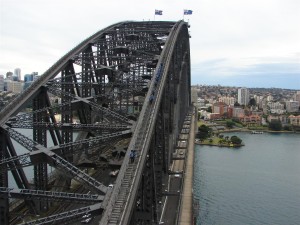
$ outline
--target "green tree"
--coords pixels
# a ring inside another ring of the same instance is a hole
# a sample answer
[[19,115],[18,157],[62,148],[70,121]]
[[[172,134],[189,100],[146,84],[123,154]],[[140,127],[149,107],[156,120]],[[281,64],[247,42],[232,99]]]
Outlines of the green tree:
[[287,131],[292,131],[293,130],[291,125],[286,125],[282,128]]
[[253,98],[251,98],[249,102],[249,106],[256,106],[256,100]]
[[236,107],[241,105],[237,102],[235,102],[234,105]]
[[232,121],[226,121],[226,126],[229,128],[233,128],[233,127],[235,123]]
[[233,144],[235,144],[239,145],[243,142],[242,141],[239,137],[235,136],[232,136],[231,139],[230,139]]
[[280,121],[278,120],[272,120],[269,124],[269,129],[276,131],[280,131],[282,129],[282,125]]
[[213,113],[212,112],[212,107],[210,105],[207,110],[207,112]]
[[205,139],[209,137],[210,137],[211,133],[211,128],[210,128],[207,126],[203,124],[204,125],[199,126],[198,131],[197,137],[201,139]]

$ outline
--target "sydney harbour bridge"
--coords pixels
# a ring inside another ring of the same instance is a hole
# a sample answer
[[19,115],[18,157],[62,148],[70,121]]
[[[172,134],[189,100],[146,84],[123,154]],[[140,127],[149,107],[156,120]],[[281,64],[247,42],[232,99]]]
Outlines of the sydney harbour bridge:
[[[186,122],[192,111],[190,91],[190,54],[188,24],[183,21],[148,21],[138,22],[126,21],[114,24],[90,36],[67,53],[52,66],[29,87],[7,105],[0,113],[0,224],[77,224],[85,217],[92,216],[97,224],[158,224],[162,213],[160,204],[164,196],[173,194],[165,188],[165,181],[171,173],[169,168],[174,158],[180,136],[184,130],[188,133]],[[133,157],[129,154],[134,151]]]

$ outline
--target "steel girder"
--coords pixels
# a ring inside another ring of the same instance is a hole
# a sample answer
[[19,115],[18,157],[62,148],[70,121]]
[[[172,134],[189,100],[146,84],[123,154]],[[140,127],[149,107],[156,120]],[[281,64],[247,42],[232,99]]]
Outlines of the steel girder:
[[[5,225],[9,224],[9,204],[8,200],[6,196],[0,196],[0,223]],[[2,160],[6,158],[7,147],[6,140],[6,134],[3,129],[0,128],[0,134],[1,132],[0,139],[0,160]],[[4,187],[8,187],[8,175],[5,165],[0,165],[0,186]]]
[[[1,140],[0,162],[2,183],[0,187],[7,188],[4,177],[8,170],[22,172],[22,167],[42,162],[46,162],[76,180],[98,195],[103,195],[103,202],[86,208],[77,209],[33,221],[32,224],[65,223],[80,219],[80,215],[97,209],[98,213],[103,211],[101,224],[126,224],[140,217],[137,209],[138,197],[145,199],[142,210],[148,213],[146,218],[139,220],[138,224],[152,224],[157,222],[160,215],[159,202],[162,197],[162,179],[166,175],[172,159],[171,154],[184,117],[190,104],[190,66],[187,24],[182,21],[176,22],[124,22],[115,24],[92,35],[69,52],[50,68],[31,86],[0,112]],[[123,149],[136,149],[138,153],[135,164],[129,164],[129,157],[126,153],[113,189],[107,189],[107,183],[101,183],[98,177],[92,177],[75,166],[73,160],[74,155],[83,153],[89,157],[94,157],[88,152],[105,153],[101,146],[109,146],[118,140],[127,139],[131,136],[130,143],[124,144]],[[47,165],[43,164],[36,174],[36,189],[29,188],[25,185],[18,188],[30,190],[23,199],[33,199],[38,189],[43,189],[44,195],[37,197],[51,202],[46,193],[55,193],[49,189],[47,175]],[[4,225],[8,224],[7,211],[7,196],[1,199],[0,219]],[[20,154],[13,153],[15,142],[7,143],[11,137],[31,152]],[[33,129],[33,139],[21,133],[17,128]],[[19,113],[33,100],[33,112]],[[18,183],[26,183],[27,175],[18,172]],[[117,202],[123,201],[124,213],[119,212]],[[43,203],[43,207],[51,207],[51,204]],[[117,220],[113,220],[116,214]]]
[[[185,72],[190,70],[183,70],[177,64],[179,58],[189,66],[189,51],[187,25],[183,22],[178,22],[173,28],[168,37],[168,40],[160,57],[148,92],[146,98],[148,102],[144,103],[136,128],[139,132],[134,134],[128,149],[133,149],[137,150],[139,156],[136,163],[132,164],[122,164],[121,173],[124,176],[119,176],[113,193],[108,206],[104,212],[103,218],[99,224],[129,224],[139,200],[136,193],[140,193],[139,196],[144,195],[138,191],[144,183],[146,176],[150,185],[149,189],[153,199],[159,199],[159,195],[156,196],[157,191],[155,186],[150,186],[156,182],[150,182],[155,173],[155,169],[145,170],[148,160],[153,158],[153,150],[149,150],[152,143],[156,122],[159,121],[158,113],[161,107],[169,108],[169,111],[165,112],[168,125],[164,128],[169,130],[169,133],[164,131],[164,135],[168,136],[169,143],[167,144],[168,148],[166,151],[167,159],[171,160],[171,154],[176,143],[177,138],[182,124],[190,106],[190,100],[186,101],[181,101],[183,95],[186,100],[189,96],[189,92],[180,94],[180,90],[186,90],[190,87],[181,87],[184,85],[189,85],[189,82],[179,83],[180,79],[190,80],[190,74]],[[144,217],[140,216],[137,224],[155,224],[157,221],[157,213],[155,210],[155,202],[147,207],[151,208]],[[164,97],[165,88],[170,92],[165,94],[170,95],[169,101],[164,101],[169,98]]]

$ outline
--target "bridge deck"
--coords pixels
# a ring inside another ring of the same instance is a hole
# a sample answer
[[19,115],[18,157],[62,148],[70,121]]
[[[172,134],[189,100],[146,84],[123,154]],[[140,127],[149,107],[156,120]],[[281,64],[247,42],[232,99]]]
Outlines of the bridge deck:
[[190,130],[188,150],[186,165],[185,171],[184,184],[181,203],[180,214],[178,224],[181,225],[189,225],[193,224],[193,175],[194,169],[193,171],[194,165],[194,151],[195,129],[195,114],[193,113],[191,120],[191,125]]

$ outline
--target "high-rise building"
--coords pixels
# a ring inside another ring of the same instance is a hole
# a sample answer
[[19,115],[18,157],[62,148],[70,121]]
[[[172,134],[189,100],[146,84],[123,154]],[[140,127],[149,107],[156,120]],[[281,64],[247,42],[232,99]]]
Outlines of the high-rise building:
[[294,95],[293,99],[294,101],[298,101],[300,105],[300,91],[297,91]]
[[11,80],[12,80],[13,73],[9,71],[9,72],[6,73],[6,79]]
[[16,81],[7,81],[7,91],[9,91],[13,93],[21,93],[23,89],[23,83]]
[[289,112],[298,112],[299,110],[299,103],[300,102],[291,100],[289,101],[284,102],[286,103],[286,111]]
[[228,105],[234,106],[233,105],[235,104],[236,100],[234,97],[228,97],[223,96],[219,98],[219,102],[223,102],[227,104]]
[[0,92],[4,91],[4,75],[0,75]]
[[16,76],[18,80],[16,81],[21,81],[21,69],[20,68],[16,68],[14,71],[14,75]]
[[227,105],[223,102],[216,102],[218,103],[214,103],[212,108],[212,112],[215,113],[221,114],[219,115],[222,116],[226,113],[226,117],[227,116],[228,106],[229,105]]
[[246,105],[248,104],[250,99],[249,96],[249,90],[246,88],[239,88],[238,91],[238,103],[241,105]]
[[35,79],[34,78],[33,74],[25,74],[24,76],[24,80],[25,84],[27,82],[31,82]]
[[35,75],[34,77],[34,73],[30,74],[28,74],[24,75],[24,91],[26,89],[33,83]]

